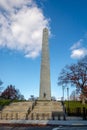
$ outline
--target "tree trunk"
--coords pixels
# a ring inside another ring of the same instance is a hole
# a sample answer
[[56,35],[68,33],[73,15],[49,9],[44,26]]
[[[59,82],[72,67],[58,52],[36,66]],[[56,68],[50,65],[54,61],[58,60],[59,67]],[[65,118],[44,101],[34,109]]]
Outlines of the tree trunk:
[[82,99],[82,104],[85,104],[85,96],[83,94]]

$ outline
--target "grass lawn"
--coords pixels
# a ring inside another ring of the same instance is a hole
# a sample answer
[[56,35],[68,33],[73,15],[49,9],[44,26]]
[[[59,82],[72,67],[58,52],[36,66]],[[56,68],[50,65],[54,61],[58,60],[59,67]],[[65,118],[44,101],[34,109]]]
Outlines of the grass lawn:
[[79,116],[83,115],[83,111],[84,111],[83,109],[85,108],[85,113],[87,114],[87,103],[83,104],[81,103],[83,102],[77,101],[65,101],[64,103],[66,107],[66,112],[71,116]]
[[69,107],[70,109],[75,108],[79,108],[77,107],[83,108],[84,106],[87,110],[87,103],[83,104],[82,103],[81,101],[68,101],[70,102],[66,101],[64,102],[66,106],[67,109],[69,105]]
[[7,99],[0,99],[0,110],[5,106],[10,104],[11,102],[11,100]]

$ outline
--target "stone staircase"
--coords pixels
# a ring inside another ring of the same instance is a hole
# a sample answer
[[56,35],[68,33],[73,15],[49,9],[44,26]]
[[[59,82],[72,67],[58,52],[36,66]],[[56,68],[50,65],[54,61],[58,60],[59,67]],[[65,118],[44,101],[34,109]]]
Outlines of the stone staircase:
[[54,120],[59,118],[60,115],[63,119],[64,112],[63,111],[63,107],[61,103],[62,102],[52,101],[46,101],[48,100],[44,101],[46,100],[40,101],[39,100],[34,102],[32,101],[24,102],[20,102],[12,103],[8,106],[5,106],[0,113],[0,119],[5,120],[20,120],[18,119],[23,120],[49,120],[54,119]]
[[34,108],[30,113],[28,116],[28,119],[33,120],[39,120],[37,119],[42,120],[50,120],[54,118],[55,120],[57,117],[57,120],[59,115],[63,117],[64,113],[63,111],[63,107],[61,103],[62,102],[52,101],[37,101],[35,106],[34,107]]
[[19,119],[26,119],[26,116],[28,112],[29,108],[33,107],[32,106],[32,103],[34,102],[14,102],[16,103],[12,103],[8,106],[5,106],[0,113],[0,119],[4,119],[9,120],[14,119],[18,120]]

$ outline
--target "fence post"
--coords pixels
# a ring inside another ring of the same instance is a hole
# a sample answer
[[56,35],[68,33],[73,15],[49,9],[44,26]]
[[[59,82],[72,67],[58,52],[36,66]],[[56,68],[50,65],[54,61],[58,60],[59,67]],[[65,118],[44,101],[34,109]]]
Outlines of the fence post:
[[83,109],[83,120],[86,120],[86,110],[84,106]]
[[54,115],[52,111],[52,120],[54,120]]
[[60,114],[58,114],[58,120],[60,120]]
[[66,120],[66,116],[64,112],[63,119],[64,120]]
[[2,116],[2,111],[1,114],[1,121],[3,117]]
[[81,109],[82,108],[78,107],[76,109],[76,114],[77,116],[81,116]]
[[16,113],[16,120],[18,120],[18,113]]

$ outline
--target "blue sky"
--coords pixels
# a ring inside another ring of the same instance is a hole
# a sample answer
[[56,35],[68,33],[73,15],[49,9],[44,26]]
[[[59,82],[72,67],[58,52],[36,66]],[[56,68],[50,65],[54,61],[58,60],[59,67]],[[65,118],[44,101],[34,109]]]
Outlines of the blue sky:
[[[37,97],[39,96],[40,74],[40,65],[41,55],[42,35],[42,31],[44,27],[45,27],[49,28],[50,32],[49,44],[50,54],[50,60],[51,82],[51,94],[57,98],[63,97],[62,96],[62,87],[58,86],[57,87],[57,82],[58,76],[64,66],[68,64],[74,63],[78,60],[83,57],[87,54],[87,4],[87,0],[19,0],[0,0],[0,78],[4,83],[3,85],[4,89],[11,84],[16,86],[25,97],[27,99],[32,95],[36,96]],[[74,89],[70,89],[70,92],[71,91],[76,88],[72,88]],[[66,91],[65,89],[65,93],[66,95]]]

